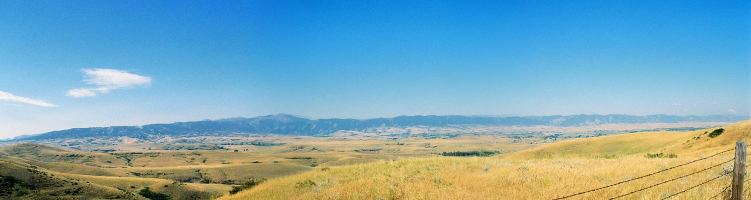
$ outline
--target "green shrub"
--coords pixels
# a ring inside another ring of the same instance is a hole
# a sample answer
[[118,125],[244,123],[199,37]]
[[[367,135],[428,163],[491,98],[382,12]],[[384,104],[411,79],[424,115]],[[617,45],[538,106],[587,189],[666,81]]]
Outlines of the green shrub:
[[8,176],[0,176],[0,197],[8,196],[9,198],[13,192],[14,187],[16,187],[16,185],[22,185],[23,183],[22,181],[15,178],[16,177]]
[[615,159],[619,157],[620,156],[616,155],[612,154],[614,155],[607,155],[599,156],[595,156],[595,158],[599,158],[610,159]]
[[644,157],[651,158],[677,158],[678,156],[674,153],[667,154],[667,155],[663,153],[657,153],[653,154],[647,153],[648,154]]
[[312,157],[285,157],[285,159],[312,159]]
[[171,200],[171,197],[168,195],[154,192],[148,187],[143,188],[145,189],[140,190],[139,195],[140,195],[151,200]]
[[304,181],[296,183],[295,188],[305,188],[309,187],[316,186],[316,183],[310,180],[305,180],[307,181]]
[[212,179],[208,177],[203,177],[201,181],[201,183],[208,184],[212,183]]
[[720,128],[713,131],[714,132],[709,133],[708,137],[712,138],[716,137],[720,135],[724,132],[724,129],[722,128]]
[[266,181],[265,177],[261,179],[250,179],[245,183],[241,185],[237,186],[233,186],[233,189],[228,193],[232,194],[236,194],[236,193],[246,189],[249,189],[253,187]]
[[460,151],[457,151],[453,152],[444,152],[438,155],[447,156],[479,156],[484,157],[491,156],[496,154],[500,154],[500,151],[470,151],[464,152]]

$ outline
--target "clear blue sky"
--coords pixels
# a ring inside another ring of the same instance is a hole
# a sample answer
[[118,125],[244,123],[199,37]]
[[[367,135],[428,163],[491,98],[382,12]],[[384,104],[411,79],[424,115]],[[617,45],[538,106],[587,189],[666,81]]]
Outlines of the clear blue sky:
[[328,1],[12,1],[0,1],[0,138],[78,127],[148,124],[286,113],[312,118],[367,118],[406,115],[560,115],[593,114],[749,115],[751,110],[751,14],[749,1]]

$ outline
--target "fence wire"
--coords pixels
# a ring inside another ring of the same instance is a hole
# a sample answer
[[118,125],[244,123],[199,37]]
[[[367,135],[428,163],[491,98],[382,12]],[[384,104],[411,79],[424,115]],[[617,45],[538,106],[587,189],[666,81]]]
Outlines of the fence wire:
[[721,165],[730,162],[734,160],[734,158],[729,160],[703,169],[698,171],[693,172],[689,174],[679,177],[664,181],[650,186],[646,187],[615,197],[611,198],[611,199],[616,199],[633,194],[639,192],[643,191],[647,189],[661,185],[670,182],[683,178],[702,172]]
[[[735,148],[731,149],[729,149],[709,156],[691,161],[665,169],[648,174],[619,182],[609,185],[589,190],[577,193],[562,197],[556,198],[553,200],[559,200],[568,198],[588,193],[608,188],[625,183],[640,179],[651,176],[671,170],[680,167],[717,156],[724,153],[735,150]],[[727,162],[723,162],[722,164],[726,163]]]
[[724,191],[728,191],[726,190],[732,186],[730,185],[729,185],[725,187],[724,188],[723,190],[712,197],[709,199],[714,199],[720,195],[724,193],[726,192]]
[[722,177],[727,175],[731,173],[725,173],[718,176],[701,183],[693,186],[689,188],[674,194],[664,198],[662,200],[668,199],[678,195],[695,188],[702,185],[707,184],[707,183],[715,180]]

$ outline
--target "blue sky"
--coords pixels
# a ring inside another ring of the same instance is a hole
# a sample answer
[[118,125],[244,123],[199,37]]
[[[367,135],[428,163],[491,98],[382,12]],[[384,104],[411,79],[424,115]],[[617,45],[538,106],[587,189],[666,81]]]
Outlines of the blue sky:
[[352,1],[25,1],[0,1],[0,138],[78,127],[149,124],[287,113],[312,118],[367,118],[406,115],[552,115],[597,114],[749,115],[751,111],[751,6],[748,1]]

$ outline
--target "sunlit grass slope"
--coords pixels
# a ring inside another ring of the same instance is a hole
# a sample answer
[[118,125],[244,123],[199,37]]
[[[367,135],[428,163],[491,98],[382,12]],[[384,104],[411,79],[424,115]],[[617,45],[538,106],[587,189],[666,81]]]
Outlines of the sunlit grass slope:
[[[705,154],[719,151],[734,147],[736,141],[751,139],[751,121],[744,121],[729,126],[703,130],[684,132],[650,132],[616,135],[565,141],[507,155],[509,158],[528,159],[561,158],[597,158],[608,157],[606,158],[633,155],[643,155],[647,153],[674,153],[680,156],[700,156],[700,154]],[[707,135],[718,128],[724,128],[723,133],[713,138]]]
[[[319,166],[316,171],[270,180],[253,188],[221,199],[552,199],[611,184],[661,170],[732,148],[736,140],[749,140],[751,120],[724,127],[724,133],[711,139],[707,134],[715,129],[685,132],[665,132],[641,133],[574,140],[544,146],[507,155],[486,158],[468,157],[434,157],[326,168]],[[573,199],[606,199],[620,195],[670,179],[694,172],[733,159],[732,151],[700,162],[610,188],[574,197]],[[657,199],[664,198],[714,177],[724,174],[732,168],[729,163],[703,172],[624,197],[624,199]],[[676,199],[707,199],[717,194],[722,198],[721,190],[730,183],[730,176],[723,176],[717,180],[679,195]],[[646,158],[647,153],[677,154],[678,158]]]
[[72,179],[100,185],[104,185],[134,194],[138,194],[140,190],[146,187],[150,188],[155,192],[161,193],[169,195],[173,199],[209,199],[220,196],[224,194],[232,188],[229,185],[215,184],[183,183],[171,180],[152,178],[126,177],[93,176],[87,175],[71,174],[57,173],[61,176],[64,176]]
[[13,145],[2,147],[0,147],[0,152],[8,156],[25,159],[30,161],[49,162],[61,162],[77,164],[81,164],[98,167],[115,167],[125,165],[125,162],[109,154],[74,151],[51,147],[43,145],[31,143],[22,143],[24,144]]
[[93,199],[139,199],[139,197],[129,193],[118,190],[114,188],[71,179],[64,176],[56,175],[45,171],[39,170],[34,167],[0,160],[0,186],[0,199]]
[[[8,146],[0,148],[0,188],[0,199],[10,198],[17,199],[146,199],[139,195],[140,190],[148,187],[155,192],[169,195],[173,199],[211,199],[228,193],[232,189],[230,185],[214,184],[182,183],[170,179],[157,178],[135,177],[132,172],[137,171],[127,167],[126,163],[111,155],[107,154],[72,151],[36,144],[28,143]],[[185,169],[191,171],[196,169]]]

